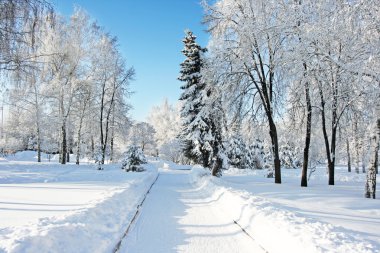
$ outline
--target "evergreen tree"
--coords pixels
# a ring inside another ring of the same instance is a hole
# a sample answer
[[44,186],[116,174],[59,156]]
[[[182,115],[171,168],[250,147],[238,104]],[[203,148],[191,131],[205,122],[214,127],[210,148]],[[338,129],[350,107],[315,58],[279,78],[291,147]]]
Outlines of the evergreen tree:
[[[229,160],[227,156],[225,151],[226,149],[224,145],[224,141],[222,137],[223,133],[224,116],[223,112],[221,99],[214,93],[218,94],[216,86],[212,85],[209,90],[208,110],[209,114],[208,122],[210,123],[212,136],[213,136],[212,148],[213,164],[211,170],[211,175],[219,177],[222,175],[222,170],[228,168],[228,162]],[[215,96],[211,96],[212,93]]]
[[248,163],[250,168],[253,169],[264,169],[265,165],[265,155],[263,142],[259,139],[256,139],[255,143],[250,145],[248,149]]
[[147,162],[146,158],[141,148],[135,145],[132,145],[128,150],[125,155],[125,157],[122,162],[122,169],[128,172],[132,171],[133,172],[139,172],[144,171],[144,168],[140,165],[148,163]]
[[296,147],[290,143],[289,142],[280,146],[280,150],[279,150],[281,162],[283,168],[288,169],[297,169],[302,167],[301,159],[298,156],[300,153]]
[[210,120],[210,115],[209,110],[205,109],[207,97],[210,96],[210,92],[207,92],[206,85],[202,80],[201,70],[203,65],[202,55],[206,50],[196,43],[196,38],[191,31],[186,31],[186,35],[183,40],[184,46],[182,52],[186,58],[182,64],[181,62],[181,67],[179,80],[185,83],[181,88],[183,91],[180,98],[184,103],[181,110],[182,128],[180,138],[183,143],[183,151],[185,156],[193,162],[202,164],[205,167],[210,167],[212,162],[213,145],[214,137],[212,131],[212,124]]
[[228,143],[227,151],[227,155],[229,160],[230,165],[239,169],[244,169],[248,167],[249,167],[248,162],[250,160],[248,157],[248,151],[244,142],[241,137],[239,133],[235,133],[234,135],[230,137],[230,139]]

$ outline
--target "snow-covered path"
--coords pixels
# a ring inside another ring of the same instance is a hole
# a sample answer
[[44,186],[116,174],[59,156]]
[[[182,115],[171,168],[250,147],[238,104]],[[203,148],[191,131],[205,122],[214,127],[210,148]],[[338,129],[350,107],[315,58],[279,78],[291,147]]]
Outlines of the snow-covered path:
[[234,223],[232,218],[225,215],[222,210],[219,210],[215,204],[216,200],[207,196],[199,189],[194,188],[189,179],[189,172],[185,171],[176,171],[162,170],[159,178],[145,201],[140,214],[132,229],[122,243],[120,252],[136,253],[151,252],[161,253],[174,252],[226,252],[230,253],[235,252],[263,252],[265,251],[261,248]]

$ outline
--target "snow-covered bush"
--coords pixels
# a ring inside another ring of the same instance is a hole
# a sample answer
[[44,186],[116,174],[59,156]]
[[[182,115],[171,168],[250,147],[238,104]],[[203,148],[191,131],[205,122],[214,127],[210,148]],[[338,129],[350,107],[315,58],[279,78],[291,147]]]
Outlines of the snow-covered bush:
[[261,140],[257,139],[255,143],[254,144],[249,146],[248,151],[249,152],[248,159],[248,163],[250,168],[253,169],[264,169],[265,164],[264,159],[265,155],[263,143]]
[[297,156],[297,149],[292,146],[288,144],[285,144],[281,146],[279,151],[280,155],[281,165],[283,168],[290,169],[296,169],[301,167],[301,163]]
[[122,169],[126,170],[127,172],[131,171],[135,172],[139,172],[144,171],[144,168],[140,165],[147,163],[146,158],[141,148],[138,147],[134,145],[132,145],[128,150],[125,155],[125,157],[122,163]]
[[247,161],[249,160],[247,157],[248,153],[244,142],[240,136],[233,136],[228,143],[226,148],[228,160],[229,160],[229,164],[232,166],[240,169],[244,169],[248,167]]
[[264,168],[268,170],[267,175],[268,178],[274,178],[275,173],[274,170],[274,164],[273,157],[271,149],[269,145],[266,145],[264,149],[267,152],[265,152],[263,160],[264,160]]
[[102,150],[100,145],[96,145],[95,150],[94,148],[93,159],[96,165],[98,170],[103,170],[102,157]]

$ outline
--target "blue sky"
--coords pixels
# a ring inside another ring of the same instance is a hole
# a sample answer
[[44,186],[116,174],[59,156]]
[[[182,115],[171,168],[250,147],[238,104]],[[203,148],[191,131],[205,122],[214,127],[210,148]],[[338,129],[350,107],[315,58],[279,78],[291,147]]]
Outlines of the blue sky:
[[201,24],[203,11],[199,0],[51,0],[58,12],[65,15],[70,15],[73,11],[74,5],[78,5],[87,11],[92,18],[97,20],[99,25],[103,26],[105,30],[118,37],[121,51],[126,58],[128,65],[134,67],[136,71],[136,76],[131,86],[134,93],[130,100],[134,108],[130,115],[136,120],[143,121],[148,114],[152,106],[160,104],[166,96],[172,104],[176,102],[181,92],[180,88],[181,82],[176,80],[179,74],[179,65],[184,58],[180,51],[183,47],[182,41],[185,29],[191,29],[198,37],[198,44],[206,46],[208,37],[205,31],[205,27]]

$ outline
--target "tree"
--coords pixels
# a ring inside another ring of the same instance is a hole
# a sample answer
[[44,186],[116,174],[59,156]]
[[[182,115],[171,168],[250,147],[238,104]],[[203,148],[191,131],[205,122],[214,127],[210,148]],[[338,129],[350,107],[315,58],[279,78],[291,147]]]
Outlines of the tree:
[[265,155],[263,142],[261,140],[257,139],[256,140],[254,143],[254,144],[249,145],[248,152],[249,150],[249,157],[248,155],[249,160],[248,164],[251,169],[264,169],[265,164],[264,159]]
[[234,167],[241,169],[246,169],[248,166],[248,151],[244,142],[241,137],[239,133],[235,133],[234,135],[230,137],[226,149],[227,156],[229,160],[229,164],[233,166]]
[[232,97],[232,103],[243,104],[254,116],[258,110],[262,109],[267,123],[272,144],[275,175],[275,183],[281,183],[281,167],[279,155],[278,135],[275,118],[276,103],[275,99],[281,94],[276,92],[282,85],[280,66],[280,61],[282,54],[283,39],[281,18],[277,18],[282,15],[280,5],[275,1],[236,0],[238,1],[222,0],[212,5],[204,4],[207,12],[205,20],[209,27],[209,31],[211,35],[212,55],[217,58],[218,66],[217,71],[222,72],[219,76],[222,81],[224,89],[229,91]]
[[123,169],[127,172],[140,172],[144,170],[141,166],[141,164],[143,164],[147,163],[146,157],[145,156],[141,148],[137,146],[133,145],[129,147],[129,148],[125,155],[125,157],[122,163],[122,169]]
[[[22,91],[19,97],[22,102],[22,108],[33,114],[34,133],[36,137],[37,161],[41,161],[41,108],[42,104],[40,78],[41,64],[38,60],[45,54],[41,48],[41,41],[46,20],[49,23],[54,15],[52,6],[47,2],[43,0],[13,0],[0,3],[0,71],[6,71],[11,72],[11,81],[16,82],[15,89]],[[14,104],[21,101],[17,101],[13,97],[10,102]],[[30,94],[27,96],[23,95]]]
[[[112,134],[111,130],[114,126],[115,108],[118,106],[125,106],[123,96],[126,91],[130,81],[134,75],[134,68],[126,69],[124,62],[114,47],[115,40],[108,41],[108,38],[104,38],[106,44],[111,43],[105,47],[107,47],[109,55],[108,55],[110,62],[108,62],[109,66],[107,67],[103,65],[104,68],[100,70],[103,77],[100,88],[100,117],[99,121],[100,129],[100,139],[103,155],[102,162],[104,163],[108,142],[112,138],[111,134]],[[143,151],[144,147],[142,147]]]
[[179,106],[174,106],[170,104],[166,98],[159,106],[154,106],[151,110],[148,117],[148,121],[153,127],[155,131],[154,136],[157,146],[158,154],[163,157],[171,160],[175,162],[179,162],[180,156],[181,147],[179,141],[177,137],[179,135],[181,126],[180,121],[180,117]]
[[31,53],[33,54],[25,54],[25,51],[20,52],[20,47],[33,47],[38,41],[36,34],[37,28],[47,20],[54,16],[54,11],[52,6],[48,1],[42,0],[9,0],[0,2],[0,70],[16,70],[20,71],[31,66],[29,65],[33,63],[42,55]]
[[226,154],[226,149],[225,145],[226,140],[223,139],[225,123],[223,106],[219,88],[215,83],[212,82],[213,78],[208,75],[213,74],[208,71],[208,68],[205,68],[203,72],[207,72],[204,75],[204,80],[208,81],[207,94],[206,105],[202,109],[208,117],[207,121],[210,126],[210,132],[209,145],[211,145],[212,154],[211,152],[212,164],[211,173],[213,176],[220,177],[223,169],[227,169],[228,158]]
[[[69,20],[59,15],[54,15],[43,8],[45,1],[20,0],[13,0],[0,3],[0,8],[5,11],[0,13],[0,29],[11,28],[16,32],[15,37],[18,41],[7,40],[12,46],[12,51],[7,51],[3,48],[9,55],[0,53],[0,57],[13,57],[7,66],[1,64],[0,68],[12,71],[1,77],[7,80],[7,99],[10,113],[9,122],[6,122],[7,134],[4,146],[15,147],[19,150],[28,148],[28,141],[32,140],[30,148],[36,150],[40,161],[41,151],[54,152],[59,151],[62,165],[69,161],[69,155],[76,148],[76,162],[79,163],[79,159],[84,153],[89,157],[93,157],[97,146],[101,147],[102,158],[99,162],[104,163],[105,153],[109,151],[111,161],[114,155],[114,148],[125,142],[126,130],[129,123],[128,115],[129,105],[127,101],[129,93],[129,82],[132,78],[134,73],[133,68],[127,68],[117,46],[117,40],[104,32],[83,10],[77,8]],[[18,68],[14,59],[22,62]],[[15,138],[20,139],[17,143],[12,140]],[[28,20],[23,20],[25,14]]]
[[[365,186],[365,197],[367,198],[371,198],[375,199],[376,197],[376,176],[379,163],[378,152],[379,154],[380,138],[380,108],[377,108],[377,122],[375,127],[374,128],[374,133],[371,139],[372,145],[371,149],[372,154],[370,166],[367,173],[367,178]],[[380,107],[379,103],[378,101],[377,107]]]
[[184,46],[182,52],[186,58],[182,64],[181,62],[181,67],[179,80],[185,83],[181,88],[183,91],[180,98],[183,102],[183,106],[181,110],[182,126],[182,130],[179,138],[184,142],[184,153],[187,158],[196,163],[200,163],[205,167],[210,167],[212,160],[212,145],[213,137],[211,131],[210,120],[209,115],[207,110],[201,110],[205,107],[206,99],[210,94],[207,94],[206,85],[202,80],[201,69],[203,66],[203,61],[202,54],[207,50],[200,47],[196,42],[196,38],[191,31],[186,31],[186,35],[183,40]]
[[149,123],[144,122],[140,122],[133,125],[130,130],[129,137],[130,141],[132,145],[137,146],[144,152],[149,151],[152,155],[156,149],[156,143],[154,139],[155,130],[154,129]]

